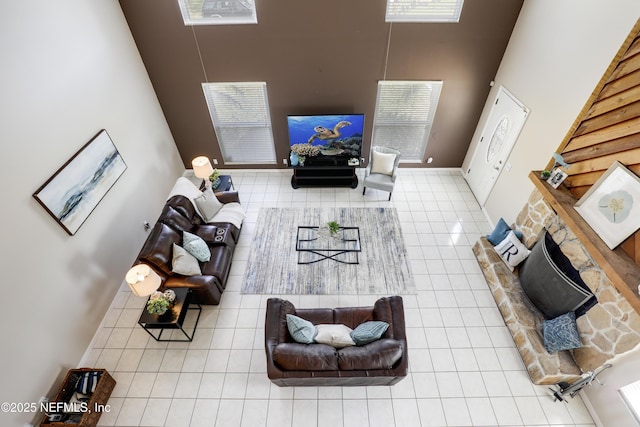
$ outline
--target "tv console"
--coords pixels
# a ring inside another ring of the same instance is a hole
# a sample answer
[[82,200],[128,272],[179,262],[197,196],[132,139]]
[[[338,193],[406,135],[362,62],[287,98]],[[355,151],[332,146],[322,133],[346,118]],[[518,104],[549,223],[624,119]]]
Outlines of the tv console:
[[347,186],[355,189],[358,185],[358,179],[355,166],[296,166],[291,168],[293,169],[293,175],[291,179],[291,186],[296,189],[302,186],[317,187]]

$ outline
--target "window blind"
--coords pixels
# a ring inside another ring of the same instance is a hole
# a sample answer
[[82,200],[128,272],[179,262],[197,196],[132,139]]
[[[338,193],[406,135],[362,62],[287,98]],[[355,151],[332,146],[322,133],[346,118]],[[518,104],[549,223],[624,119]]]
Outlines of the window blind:
[[210,114],[225,163],[230,164],[272,164],[276,163],[275,151],[267,95],[266,82],[243,82],[241,83],[203,83],[203,89]]
[[185,25],[212,25],[235,24],[257,24],[257,15],[254,0],[226,0],[222,1],[216,0],[178,0],[183,19]]
[[464,0],[387,0],[386,18],[386,22],[448,22],[457,23],[459,20]]
[[623,401],[637,422],[640,424],[640,380],[635,382],[627,385],[620,388],[618,392],[622,398]]
[[423,161],[426,148],[442,86],[442,81],[380,81],[378,85],[376,111],[374,119],[372,141],[373,145],[379,145],[392,147],[400,151],[402,161]]

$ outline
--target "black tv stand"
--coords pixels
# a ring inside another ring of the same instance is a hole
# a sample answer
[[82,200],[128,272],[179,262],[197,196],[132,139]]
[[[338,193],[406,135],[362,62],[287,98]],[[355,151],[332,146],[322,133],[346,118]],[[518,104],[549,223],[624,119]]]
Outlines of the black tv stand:
[[346,187],[350,187],[354,189],[358,186],[358,179],[355,166],[298,166],[292,167],[293,175],[291,179],[291,184],[294,189],[304,186],[311,187],[336,187],[341,186]]

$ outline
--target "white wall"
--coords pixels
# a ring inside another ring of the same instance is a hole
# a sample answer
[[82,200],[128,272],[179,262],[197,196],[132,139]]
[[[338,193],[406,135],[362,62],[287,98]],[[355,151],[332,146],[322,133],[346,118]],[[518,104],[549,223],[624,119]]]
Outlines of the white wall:
[[[3,153],[1,163],[3,207],[0,212],[3,234],[1,297],[0,402],[37,402],[40,396],[51,395],[54,384],[60,381],[68,368],[76,367],[146,236],[142,226],[144,220],[154,222],[174,181],[184,168],[117,0],[31,0],[26,2],[10,1],[0,3],[0,52],[2,59],[0,86],[0,125]],[[32,197],[32,193],[103,127],[107,130],[129,167],[74,236],[69,236]],[[0,425],[20,425],[33,420],[33,414],[0,414]]]
[[[502,216],[509,223],[514,221],[534,187],[527,177],[530,170],[544,168],[559,145],[640,15],[640,2],[636,0],[525,0],[522,10],[495,79],[496,83],[490,94],[474,137],[477,142],[499,85],[503,85],[532,110],[508,161],[512,164],[511,172],[503,171],[485,205],[486,213],[494,223]],[[602,426],[633,427],[637,426],[617,395],[617,388],[640,379],[640,350],[636,350],[614,361],[614,367],[601,375],[606,386],[595,385],[584,392]],[[469,148],[462,170],[467,168],[475,149],[475,144]]]
[[503,85],[531,110],[530,114],[508,160],[512,167],[510,171],[503,170],[485,205],[486,212],[494,223],[502,216],[509,223],[513,222],[533,189],[533,185],[526,175],[532,170],[544,169],[640,15],[640,2],[636,0],[525,0],[519,17],[495,79],[496,84],[491,91],[462,168],[467,170],[499,85]]

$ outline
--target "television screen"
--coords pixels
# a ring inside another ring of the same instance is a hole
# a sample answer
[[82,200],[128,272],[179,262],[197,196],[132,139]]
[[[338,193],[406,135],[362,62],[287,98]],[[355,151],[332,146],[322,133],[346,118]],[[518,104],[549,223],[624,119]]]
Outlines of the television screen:
[[341,115],[322,115],[288,116],[289,139],[292,153],[296,154],[298,158],[302,157],[305,165],[358,165],[362,149],[364,122],[364,114],[343,114]]

